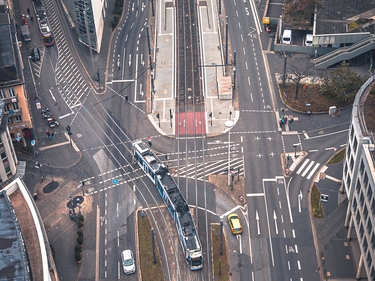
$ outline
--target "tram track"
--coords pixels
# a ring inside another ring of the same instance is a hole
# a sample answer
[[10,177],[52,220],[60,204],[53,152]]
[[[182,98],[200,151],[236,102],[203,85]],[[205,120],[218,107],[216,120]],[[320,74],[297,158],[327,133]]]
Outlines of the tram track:
[[[176,100],[177,122],[176,127],[177,151],[178,155],[177,162],[177,166],[184,165],[186,171],[191,163],[189,163],[189,147],[193,146],[194,164],[194,180],[189,179],[187,173],[184,178],[185,186],[185,195],[186,199],[191,205],[195,206],[194,213],[195,223],[198,229],[198,235],[201,237],[207,237],[208,232],[208,219],[207,212],[204,212],[204,224],[199,221],[198,196],[197,166],[200,156],[197,151],[201,151],[204,155],[205,136],[204,123],[203,100],[201,79],[200,58],[197,13],[197,6],[195,0],[179,0],[174,3],[176,3],[177,47],[177,66],[178,70],[176,92],[177,90]],[[204,270],[197,272],[192,272],[187,266],[185,272],[186,280],[197,280],[201,281],[205,280],[205,271],[210,277],[210,266],[208,252],[209,242],[206,238],[205,249],[201,249],[205,255],[204,260]],[[179,187],[181,179],[177,171],[177,180]],[[186,122],[193,114],[194,122]],[[206,196],[205,183],[204,183],[204,197]],[[206,200],[204,200],[204,207],[206,211]],[[195,119],[198,115],[199,120]],[[189,194],[194,196],[192,199]],[[202,160],[204,165],[204,156]],[[200,129],[196,130],[199,125]],[[211,280],[209,276],[207,280]]]

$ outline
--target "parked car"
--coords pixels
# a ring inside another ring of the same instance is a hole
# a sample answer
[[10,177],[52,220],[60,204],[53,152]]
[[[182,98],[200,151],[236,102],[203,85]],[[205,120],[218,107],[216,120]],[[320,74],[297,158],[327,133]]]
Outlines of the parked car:
[[44,119],[50,118],[53,117],[52,114],[48,108],[47,108],[43,110],[42,109],[41,113]]
[[35,61],[39,61],[40,59],[40,52],[38,48],[37,47],[33,47],[30,55],[32,60]]
[[136,269],[135,262],[133,254],[134,253],[130,250],[124,250],[121,255],[122,263],[125,274],[130,274],[134,273]]
[[228,222],[230,227],[233,234],[241,234],[242,232],[242,227],[240,219],[237,214],[233,213],[229,215],[228,216]]
[[48,118],[47,121],[48,125],[52,128],[53,128],[59,125],[58,121],[57,121],[54,119]]
[[284,44],[291,45],[292,43],[292,30],[284,30],[282,38],[282,44]]
[[313,35],[311,34],[306,34],[304,42],[305,44],[305,46],[312,46],[313,40]]

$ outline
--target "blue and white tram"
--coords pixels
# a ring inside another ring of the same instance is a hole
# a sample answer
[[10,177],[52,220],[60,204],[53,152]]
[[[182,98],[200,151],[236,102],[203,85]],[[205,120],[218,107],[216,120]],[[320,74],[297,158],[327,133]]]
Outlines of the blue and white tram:
[[154,184],[157,188],[171,215],[176,224],[179,238],[186,260],[191,270],[198,270],[202,268],[203,264],[203,258],[200,240],[187,202],[182,193],[179,189],[174,179],[169,173],[168,169],[143,141],[138,140],[133,143],[134,159]]

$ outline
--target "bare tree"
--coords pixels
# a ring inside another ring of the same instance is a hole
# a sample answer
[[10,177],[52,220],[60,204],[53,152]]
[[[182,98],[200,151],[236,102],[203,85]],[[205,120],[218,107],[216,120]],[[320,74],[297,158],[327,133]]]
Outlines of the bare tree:
[[292,72],[292,76],[291,78],[292,82],[296,85],[296,89],[294,99],[298,100],[298,93],[299,87],[301,80],[309,75],[313,72],[313,66],[306,61],[307,62],[301,65],[291,64],[290,65],[290,71]]

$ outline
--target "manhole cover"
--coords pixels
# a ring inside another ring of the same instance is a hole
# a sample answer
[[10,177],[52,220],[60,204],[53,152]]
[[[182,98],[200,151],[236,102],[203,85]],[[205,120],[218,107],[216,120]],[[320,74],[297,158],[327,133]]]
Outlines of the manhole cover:
[[60,184],[56,181],[53,181],[49,183],[43,188],[43,192],[46,193],[50,193],[56,189],[59,185]]

